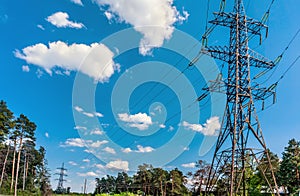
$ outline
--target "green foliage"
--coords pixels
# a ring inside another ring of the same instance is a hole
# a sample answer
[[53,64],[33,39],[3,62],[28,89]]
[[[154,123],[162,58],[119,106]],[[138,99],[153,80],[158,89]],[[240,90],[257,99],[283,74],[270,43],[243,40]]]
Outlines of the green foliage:
[[[13,163],[19,169],[18,173],[17,184],[16,186],[18,195],[49,195],[51,190],[49,178],[50,176],[47,167],[47,162],[45,158],[45,150],[42,146],[37,150],[35,147],[35,133],[36,127],[35,123],[30,121],[29,118],[22,114],[17,118],[15,119],[12,112],[7,107],[5,101],[0,101],[0,167],[1,175],[0,194],[11,194],[11,182],[16,182],[11,180],[16,178],[17,171],[15,167],[14,173],[12,173],[12,167]],[[4,143],[4,139],[7,141]]]
[[159,195],[167,196],[172,195],[184,195],[188,194],[188,189],[185,187],[186,179],[182,172],[177,169],[177,168],[170,171],[163,170],[162,168],[155,168],[154,169],[152,165],[144,164],[138,167],[138,171],[133,177],[129,177],[125,172],[121,172],[115,177],[108,175],[105,177],[100,178],[96,178],[96,183],[95,194],[101,195],[99,194],[105,195],[109,194],[114,195]]
[[13,112],[9,110],[6,104],[7,103],[2,100],[0,102],[0,141],[1,145],[2,143],[5,139],[7,135],[8,135],[10,130],[14,127],[14,120]]
[[300,191],[300,142],[295,140],[296,139],[292,139],[288,142],[288,146],[287,146],[282,154],[283,155],[282,160],[278,174],[279,184],[287,188],[287,189],[290,194],[294,194],[299,191]]

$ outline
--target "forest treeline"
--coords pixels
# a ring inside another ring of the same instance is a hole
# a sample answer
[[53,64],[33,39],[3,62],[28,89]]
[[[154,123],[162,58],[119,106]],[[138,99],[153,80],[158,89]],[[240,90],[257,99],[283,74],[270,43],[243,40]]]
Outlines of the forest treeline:
[[28,195],[47,195],[51,194],[50,179],[50,175],[47,167],[47,163],[45,156],[46,151],[44,147],[41,146],[36,149],[36,139],[35,134],[36,128],[36,124],[28,119],[28,117],[21,113],[18,117],[15,117],[12,111],[7,106],[6,102],[0,100],[0,170],[1,174],[0,179],[0,194],[12,194],[16,195],[20,193]]
[[[16,118],[13,113],[7,106],[6,102],[0,100],[0,194],[29,195],[49,195],[52,193],[50,183],[50,176],[45,155],[46,151],[44,147],[36,147],[36,139],[35,135],[36,127],[35,123],[31,121],[22,113]],[[177,168],[168,170],[160,168],[156,168],[149,164],[145,164],[138,166],[136,173],[130,176],[125,172],[120,172],[115,176],[107,175],[96,178],[96,186],[93,194],[110,194],[131,193],[141,195],[166,196],[193,195],[201,195],[205,189],[211,165],[201,159],[195,163],[195,167],[192,171],[185,174]],[[282,153],[282,157],[280,160],[277,155],[269,151],[272,166],[274,170],[278,185],[286,195],[292,195],[297,194],[300,190],[300,142],[295,139],[291,139]],[[262,173],[262,171],[266,171],[269,166],[267,163],[267,157],[262,157],[258,160],[252,160],[252,157],[245,155],[248,165],[245,174],[247,195],[265,195],[271,190],[267,190],[268,185],[264,178],[272,179],[269,173]],[[213,195],[227,195],[229,184],[229,173],[223,171],[230,171],[230,164],[223,169],[221,179],[215,187]],[[219,174],[222,171],[212,171]]]
[[[195,170],[184,175],[181,171],[176,168],[170,171],[159,168],[155,168],[151,165],[147,164],[139,165],[136,173],[131,176],[124,172],[120,172],[115,176],[107,175],[101,178],[96,178],[96,186],[94,194],[114,194],[127,195],[122,193],[133,193],[137,195],[170,196],[175,196],[190,195],[194,196],[204,195],[205,188],[207,183],[211,165],[204,161],[200,160],[195,163]],[[300,180],[299,176],[300,166],[300,142],[293,139],[291,139],[282,154],[282,160],[279,159],[277,155],[269,151],[272,166],[274,170],[277,183],[281,190],[281,194],[286,195],[298,195],[300,188]],[[246,156],[248,165],[245,174],[246,184],[245,184],[247,192],[244,194],[249,196],[270,195],[272,191],[268,189],[268,185],[265,179],[264,175],[272,182],[272,178],[271,173],[263,172],[268,170],[269,166],[267,161],[267,157],[261,157],[259,161],[252,160],[251,156]],[[230,171],[231,166],[228,164],[226,168],[221,168],[224,175],[221,176],[221,180],[217,183],[210,195],[227,195],[229,191]],[[212,171],[217,173],[222,171]]]

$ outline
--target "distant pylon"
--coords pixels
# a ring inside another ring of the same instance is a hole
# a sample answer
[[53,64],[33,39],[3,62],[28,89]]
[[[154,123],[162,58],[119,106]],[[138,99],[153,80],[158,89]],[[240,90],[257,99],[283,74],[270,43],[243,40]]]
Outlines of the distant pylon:
[[64,168],[64,163],[62,163],[62,167],[58,168],[56,168],[60,170],[60,173],[56,173],[55,175],[59,175],[59,178],[55,180],[58,180],[58,184],[57,188],[55,192],[58,193],[65,193],[66,191],[66,190],[63,185],[63,182],[67,180],[64,179],[64,177],[68,176],[65,173],[67,169]]
[[[252,36],[262,36],[263,29],[267,32],[267,26],[261,22],[253,19],[246,16],[242,0],[234,0],[234,9],[231,13],[224,12],[224,5],[225,0],[222,0],[220,12],[214,13],[215,18],[209,23],[230,28],[229,46],[207,46],[207,37],[213,28],[204,34],[202,52],[209,55],[214,58],[228,63],[227,74],[227,78],[220,74],[215,81],[211,81],[207,88],[203,89],[208,91],[197,99],[200,101],[207,96],[208,92],[218,92],[226,94],[226,106],[221,128],[216,145],[209,175],[206,185],[206,195],[214,192],[218,183],[224,183],[226,191],[222,194],[233,196],[234,195],[248,195],[247,179],[246,172],[253,164],[264,160],[267,168],[259,168],[266,181],[268,187],[265,191],[279,196],[279,192],[271,162],[269,153],[264,140],[260,124],[255,110],[254,101],[263,101],[269,97],[275,96],[274,85],[267,88],[260,88],[259,85],[252,86],[250,71],[253,68],[262,68],[266,70],[272,69],[276,64],[249,48],[248,43]],[[251,146],[248,144],[251,139]]]

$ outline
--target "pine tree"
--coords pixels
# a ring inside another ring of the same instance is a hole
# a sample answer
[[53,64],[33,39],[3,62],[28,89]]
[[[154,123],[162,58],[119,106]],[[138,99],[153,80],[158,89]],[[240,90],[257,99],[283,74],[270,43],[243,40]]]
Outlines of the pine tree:
[[288,142],[288,146],[284,149],[282,160],[278,174],[279,182],[279,184],[287,188],[289,194],[297,193],[295,192],[300,191],[300,178],[299,174],[300,170],[300,142],[295,140],[296,139],[292,139]]
[[17,166],[16,171],[15,178],[14,195],[16,196],[17,194],[18,183],[19,171],[21,155],[22,150],[23,146],[23,142],[24,140],[28,140],[35,141],[34,131],[36,130],[36,125],[28,119],[25,115],[22,114],[17,118],[16,123],[16,128],[14,132],[14,134],[18,140],[19,142],[18,147],[18,153]]

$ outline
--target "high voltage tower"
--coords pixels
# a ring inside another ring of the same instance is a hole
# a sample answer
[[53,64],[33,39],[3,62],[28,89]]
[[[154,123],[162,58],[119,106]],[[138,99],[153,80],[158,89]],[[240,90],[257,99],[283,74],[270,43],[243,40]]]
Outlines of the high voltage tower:
[[67,169],[65,168],[64,167],[64,163],[62,163],[62,167],[58,168],[56,168],[60,170],[60,173],[56,173],[56,175],[59,175],[59,178],[55,180],[58,180],[58,184],[57,188],[55,192],[58,193],[65,193],[66,191],[66,190],[63,185],[63,182],[67,180],[64,179],[64,177],[68,176],[65,173]]
[[[264,168],[259,168],[266,181],[267,186],[265,191],[274,192],[279,195],[278,187],[276,181],[269,154],[262,132],[261,127],[256,112],[254,104],[255,101],[263,101],[269,97],[275,96],[274,85],[268,88],[260,88],[259,85],[251,86],[251,79],[250,70],[254,67],[264,69],[264,72],[273,68],[277,64],[249,48],[248,43],[251,38],[255,36],[261,37],[264,32],[267,34],[268,27],[262,22],[253,19],[246,16],[242,0],[235,0],[233,11],[228,13],[224,11],[225,0],[222,0],[220,12],[214,13],[214,19],[208,22],[214,26],[208,29],[202,38],[204,44],[201,52],[209,55],[214,58],[228,63],[227,72],[227,78],[223,78],[221,73],[215,81],[210,81],[204,94],[197,99],[200,100],[208,95],[208,92],[216,92],[225,93],[227,98],[226,106],[219,135],[218,137],[206,188],[206,193],[210,193],[214,191],[218,183],[223,182],[227,188],[226,192],[232,195],[247,195],[247,172],[254,164],[261,165],[264,160]],[[228,27],[230,31],[229,46],[207,46],[207,40],[208,34],[212,32],[215,26],[219,26]]]

